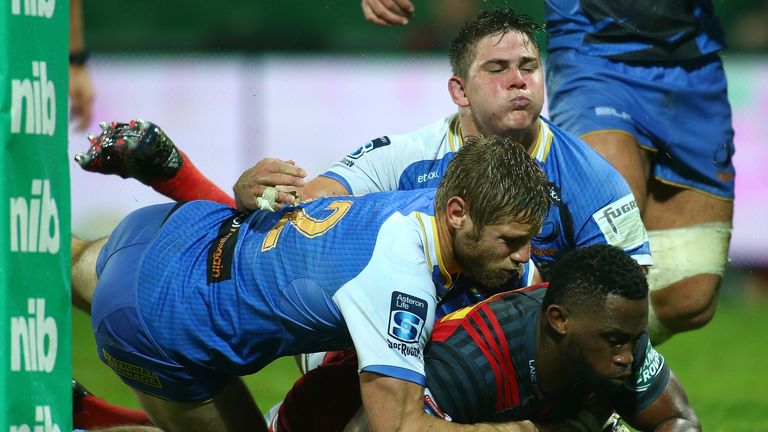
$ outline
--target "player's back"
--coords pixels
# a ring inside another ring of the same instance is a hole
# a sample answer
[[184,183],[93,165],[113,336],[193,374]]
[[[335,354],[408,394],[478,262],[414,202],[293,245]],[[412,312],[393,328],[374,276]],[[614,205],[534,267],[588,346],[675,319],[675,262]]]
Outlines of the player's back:
[[[434,189],[417,191],[371,194],[361,197],[345,196],[317,199],[273,213],[257,211],[248,215],[211,202],[193,202],[183,205],[170,216],[147,252],[140,273],[139,310],[157,341],[177,345],[182,352],[184,344],[206,347],[209,355],[225,368],[230,364],[233,373],[241,374],[262,366],[250,356],[251,340],[259,339],[258,350],[283,355],[310,350],[334,349],[352,345],[345,322],[333,298],[335,293],[367,267],[385,225],[396,226],[404,240],[418,243],[422,237],[405,232],[420,229],[414,213],[432,216]],[[151,318],[160,315],[174,316],[173,324],[161,326],[152,325]],[[202,364],[207,359],[188,359]]]
[[538,285],[519,290],[498,294],[478,304],[447,315],[435,324],[431,341],[425,352],[427,387],[437,406],[455,422],[466,423],[502,419],[522,419],[533,414],[536,408],[535,381],[535,351],[536,325],[546,285]]

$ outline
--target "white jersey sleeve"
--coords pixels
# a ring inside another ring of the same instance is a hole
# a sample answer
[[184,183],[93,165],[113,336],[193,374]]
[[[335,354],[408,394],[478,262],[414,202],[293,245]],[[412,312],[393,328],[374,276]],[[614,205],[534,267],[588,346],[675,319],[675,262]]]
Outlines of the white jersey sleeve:
[[453,153],[460,145],[460,135],[456,135],[458,131],[458,121],[452,116],[440,120],[415,131],[405,134],[379,137],[367,143],[331,166],[331,168],[321,175],[339,181],[349,193],[358,195],[373,192],[436,187]]
[[396,214],[386,221],[380,230],[371,260],[361,273],[338,290],[333,298],[344,318],[358,356],[360,370],[384,375],[425,385],[423,352],[432,330],[436,303],[435,288],[425,249],[425,241],[414,217]]

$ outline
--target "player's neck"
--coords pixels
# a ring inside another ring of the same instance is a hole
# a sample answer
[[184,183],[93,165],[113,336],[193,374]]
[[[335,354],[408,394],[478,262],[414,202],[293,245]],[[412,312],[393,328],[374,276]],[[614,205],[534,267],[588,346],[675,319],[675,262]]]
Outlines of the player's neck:
[[453,276],[461,271],[456,261],[453,249],[453,244],[449,227],[445,215],[441,215],[437,214],[435,218],[440,252],[445,270]]
[[536,363],[539,390],[542,394],[547,395],[557,394],[570,386],[571,381],[568,377],[568,369],[566,357],[561,350],[561,344],[554,340],[546,321],[542,319],[539,322],[537,330],[535,359]]
[[[523,145],[529,153],[533,150],[539,138],[541,126],[541,121],[539,116],[533,122],[527,129],[514,131],[510,130],[506,131],[503,135],[513,139]],[[463,141],[472,136],[478,137],[495,135],[489,131],[484,130],[479,126],[470,110],[459,110],[459,121]]]

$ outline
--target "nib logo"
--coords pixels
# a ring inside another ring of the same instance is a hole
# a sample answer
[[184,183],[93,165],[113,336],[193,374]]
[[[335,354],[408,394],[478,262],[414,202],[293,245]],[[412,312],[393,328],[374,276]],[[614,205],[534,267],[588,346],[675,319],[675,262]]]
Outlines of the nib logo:
[[[51,317],[45,317],[45,299],[39,298],[28,298],[28,317],[11,317],[10,327],[11,335],[11,371],[22,371],[21,357],[24,356],[23,370],[29,372],[52,372],[56,362],[58,339],[58,333],[56,321]],[[46,348],[46,338],[48,343]]]
[[[53,15],[55,7],[55,0],[23,0],[24,10],[23,15],[28,16],[51,18]],[[22,5],[22,0],[12,0],[11,9],[12,15],[22,15],[21,5]]]
[[50,406],[35,406],[35,424],[31,426],[26,424],[20,425],[14,425],[10,426],[10,432],[62,432],[59,426],[53,422]]
[[56,98],[54,82],[47,79],[47,64],[43,61],[32,61],[32,79],[15,79],[11,80],[11,93],[12,97],[11,112],[11,134],[21,134],[22,116],[26,118],[24,133],[30,135],[44,135],[53,136],[55,132],[56,114]]
[[10,239],[10,248],[12,252],[44,253],[57,254],[60,248],[60,237],[58,211],[55,200],[51,195],[49,180],[33,179],[31,189],[31,198],[27,199],[23,197],[10,198],[10,224],[11,228]]

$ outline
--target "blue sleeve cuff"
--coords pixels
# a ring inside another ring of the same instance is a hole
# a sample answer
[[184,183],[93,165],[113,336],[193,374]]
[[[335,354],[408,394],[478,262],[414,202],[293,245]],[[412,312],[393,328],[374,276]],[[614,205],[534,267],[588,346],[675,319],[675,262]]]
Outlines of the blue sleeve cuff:
[[425,386],[425,376],[409,369],[394,366],[378,365],[372,365],[362,369],[361,372],[370,372],[415,383],[422,386]]
[[345,188],[346,189],[348,194],[353,194],[352,188],[345,178],[332,171],[326,171],[325,173],[321,174],[320,173],[320,177],[326,177],[337,181],[342,184]]

